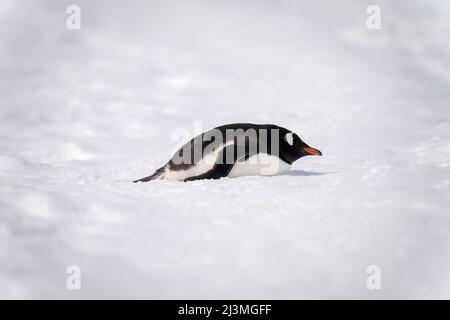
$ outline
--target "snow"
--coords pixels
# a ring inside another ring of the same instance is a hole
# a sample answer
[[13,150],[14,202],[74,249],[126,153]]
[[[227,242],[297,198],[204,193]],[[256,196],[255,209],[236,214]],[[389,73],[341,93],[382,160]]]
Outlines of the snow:
[[[160,298],[176,299],[216,298],[295,298],[450,298],[450,196],[450,35],[449,1],[377,1],[382,13],[381,30],[366,29],[366,8],[372,1],[304,1],[131,1],[76,1],[81,9],[81,30],[67,30],[65,21],[68,2],[4,0],[0,5],[0,298]],[[275,123],[296,132],[306,143],[322,151],[324,156],[299,159],[288,174],[274,177],[245,177],[188,183],[167,181],[133,184],[133,180],[149,175],[169,159],[175,148],[203,130],[231,122]],[[67,266],[81,266],[81,291],[66,288]],[[368,290],[366,270],[371,264],[381,267],[381,290]]]

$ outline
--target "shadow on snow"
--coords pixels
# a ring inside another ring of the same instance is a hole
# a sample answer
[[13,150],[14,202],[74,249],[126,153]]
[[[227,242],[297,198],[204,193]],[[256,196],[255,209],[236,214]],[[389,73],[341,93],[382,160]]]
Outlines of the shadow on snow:
[[294,176],[317,176],[329,174],[335,173],[337,172],[318,172],[312,171],[296,170],[292,170],[283,175]]

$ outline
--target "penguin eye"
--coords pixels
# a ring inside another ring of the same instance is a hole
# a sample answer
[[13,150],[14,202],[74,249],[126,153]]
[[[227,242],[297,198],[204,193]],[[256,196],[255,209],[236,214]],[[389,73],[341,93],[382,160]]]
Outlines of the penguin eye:
[[293,134],[291,131],[289,134],[288,132],[285,136],[285,139],[288,144],[292,146],[293,146],[294,142]]

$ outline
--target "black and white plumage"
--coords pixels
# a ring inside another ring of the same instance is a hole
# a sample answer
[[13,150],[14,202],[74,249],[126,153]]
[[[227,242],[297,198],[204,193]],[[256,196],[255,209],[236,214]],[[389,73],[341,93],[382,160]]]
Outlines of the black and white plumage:
[[157,179],[167,180],[190,181],[204,179],[218,179],[224,177],[234,177],[252,175],[274,175],[283,173],[289,170],[293,162],[306,155],[323,155],[320,151],[309,146],[300,139],[298,135],[285,128],[270,124],[235,123],[217,127],[201,134],[191,140],[181,147],[166,164],[150,176],[134,181],[135,182],[145,182]]

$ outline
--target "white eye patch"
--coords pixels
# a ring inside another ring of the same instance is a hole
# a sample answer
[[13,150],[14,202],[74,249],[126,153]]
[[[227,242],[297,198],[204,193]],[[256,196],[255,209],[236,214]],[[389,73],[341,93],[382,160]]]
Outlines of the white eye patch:
[[285,138],[286,142],[292,146],[294,142],[293,135],[293,134],[291,131],[289,134],[288,132],[285,136]]

